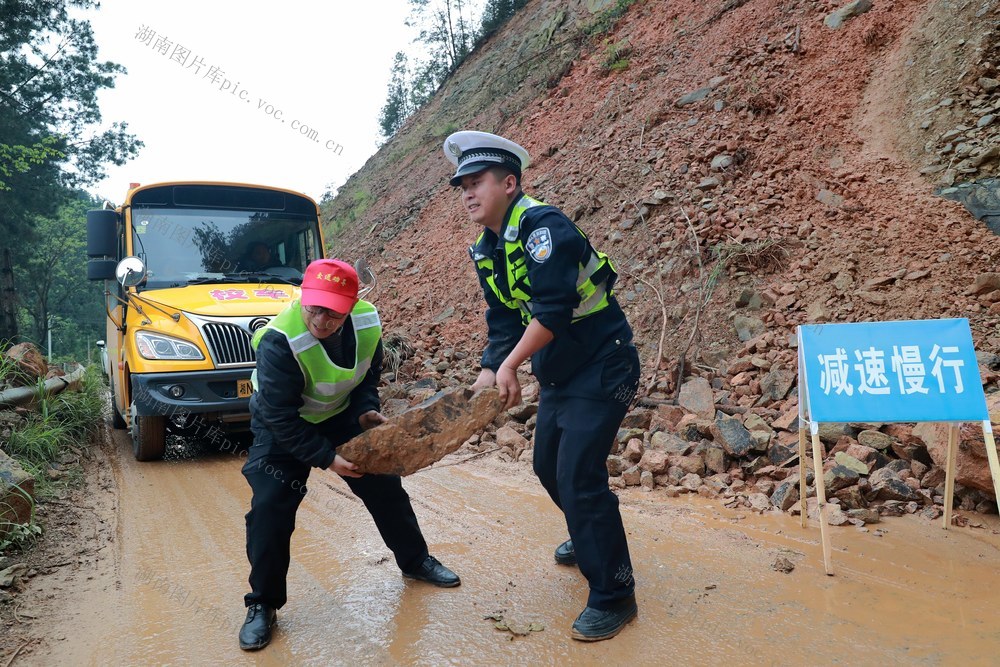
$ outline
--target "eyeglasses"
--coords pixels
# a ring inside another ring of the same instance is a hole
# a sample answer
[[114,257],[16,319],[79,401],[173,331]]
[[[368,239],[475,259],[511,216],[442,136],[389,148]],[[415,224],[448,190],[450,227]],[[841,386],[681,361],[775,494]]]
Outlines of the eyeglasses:
[[324,316],[333,319],[341,319],[346,318],[346,314],[339,313],[324,307],[318,306],[302,306],[310,315],[317,316]]

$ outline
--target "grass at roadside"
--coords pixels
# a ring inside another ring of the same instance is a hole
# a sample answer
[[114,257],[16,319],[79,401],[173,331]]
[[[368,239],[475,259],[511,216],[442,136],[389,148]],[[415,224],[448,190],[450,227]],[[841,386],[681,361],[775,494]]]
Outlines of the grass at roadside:
[[[82,473],[77,461],[104,420],[105,387],[99,367],[92,365],[87,370],[82,381],[80,391],[64,391],[54,396],[46,397],[40,390],[34,408],[25,416],[1,426],[10,429],[10,435],[3,447],[4,451],[35,479],[35,498],[43,498],[57,495],[60,489],[79,484],[82,480]],[[27,547],[42,533],[32,510],[32,519],[26,524],[14,524],[0,518],[0,547],[1,552]]]

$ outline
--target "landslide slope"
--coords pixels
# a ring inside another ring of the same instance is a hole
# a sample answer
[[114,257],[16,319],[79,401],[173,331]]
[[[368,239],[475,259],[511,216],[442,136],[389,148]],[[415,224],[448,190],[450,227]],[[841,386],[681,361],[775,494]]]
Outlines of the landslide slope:
[[[680,357],[686,357],[685,374],[732,376],[732,359],[753,352],[774,365],[794,367],[793,328],[800,323],[968,316],[979,350],[1000,351],[1000,295],[965,295],[978,276],[997,269],[998,239],[958,205],[933,195],[942,178],[956,175],[923,168],[947,131],[977,126],[970,113],[977,77],[997,75],[984,54],[996,54],[997,2],[882,2],[834,31],[822,23],[836,3],[798,0],[636,1],[614,22],[615,3],[599,0],[565,2],[535,0],[466,60],[435,96],[322,208],[332,254],[351,259],[366,255],[380,278],[375,298],[389,329],[406,335],[425,351],[447,348],[476,357],[484,343],[483,304],[466,249],[478,233],[446,181],[451,171],[439,148],[445,136],[460,128],[503,133],[526,147],[535,161],[523,178],[526,192],[565,209],[621,269],[617,292],[635,328],[652,395],[671,396]],[[736,389],[724,382],[716,389],[733,389],[732,402],[748,406],[758,402],[761,388],[753,382]],[[996,158],[983,161],[979,175],[996,174]]]

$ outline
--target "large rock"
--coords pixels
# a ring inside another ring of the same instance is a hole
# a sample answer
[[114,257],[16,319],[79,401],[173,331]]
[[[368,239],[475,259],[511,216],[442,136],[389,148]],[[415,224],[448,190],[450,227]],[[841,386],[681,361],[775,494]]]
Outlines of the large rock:
[[686,455],[693,447],[693,443],[672,434],[664,432],[656,432],[650,438],[652,447],[656,449],[661,449],[669,453],[682,455]]
[[15,386],[30,386],[35,384],[37,379],[46,376],[48,368],[46,361],[36,346],[28,341],[13,346],[7,350],[4,356],[15,363],[20,373],[9,374],[9,378]]
[[18,463],[0,450],[0,538],[4,537],[12,525],[30,522],[33,503],[34,491],[34,478],[22,469]]
[[770,502],[783,511],[787,511],[791,506],[799,500],[799,475],[794,475],[778,485],[770,497]]
[[502,409],[497,389],[492,387],[474,394],[467,388],[448,389],[435,395],[388,422],[359,435],[338,448],[338,455],[358,465],[360,472],[378,474],[409,475],[436,462],[456,450],[472,435],[481,431],[499,415]]
[[829,28],[834,29],[838,29],[849,19],[860,15],[867,12],[872,8],[873,4],[871,0],[853,0],[853,1],[829,14],[824,18],[824,24]]
[[662,474],[666,473],[670,466],[668,454],[664,451],[648,450],[643,453],[638,463],[639,467],[644,471],[648,471],[656,475]]
[[784,399],[797,379],[795,372],[778,367],[774,367],[761,379],[762,398],[766,401],[778,401]]
[[695,377],[682,384],[678,399],[678,404],[693,413],[704,419],[715,419],[714,397],[711,386],[705,378]]
[[[956,482],[963,486],[977,489],[995,499],[993,482],[989,468],[985,444],[980,423],[963,425],[960,433],[959,444],[956,459]],[[918,424],[914,427],[913,435],[924,443],[935,465],[944,469],[947,463],[948,424],[927,422]],[[996,403],[1000,403],[1000,394],[996,393],[987,396],[991,414],[996,408]]]
[[712,432],[715,442],[723,447],[728,454],[734,457],[740,457],[745,455],[750,451],[753,441],[749,432],[739,419],[725,417],[717,420],[713,427]]

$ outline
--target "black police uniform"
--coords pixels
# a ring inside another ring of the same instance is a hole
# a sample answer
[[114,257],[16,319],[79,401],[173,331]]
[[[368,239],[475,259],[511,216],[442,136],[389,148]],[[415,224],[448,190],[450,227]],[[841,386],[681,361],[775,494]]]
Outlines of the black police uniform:
[[[588,606],[603,611],[634,593],[633,571],[617,498],[609,489],[606,459],[638,386],[640,367],[631,329],[620,306],[610,292],[616,275],[610,270],[603,285],[609,292],[608,306],[573,323],[572,311],[581,303],[576,284],[581,266],[594,251],[586,237],[559,209],[547,205],[528,207],[520,219],[518,237],[523,245],[534,231],[547,227],[552,249],[538,262],[530,251],[525,257],[531,315],[554,334],[554,339],[532,356],[532,372],[539,379],[541,390],[534,440],[534,471],[551,498],[564,512],[579,567],[590,584]],[[482,355],[482,367],[496,371],[526,331],[520,312],[503,304],[480,271],[480,281],[487,303],[488,344]],[[487,228],[469,254],[492,258],[494,282],[502,294],[509,294],[504,239],[516,200],[505,215],[499,237]]]
[[[328,468],[334,460],[335,448],[362,432],[357,418],[366,412],[381,408],[377,389],[382,367],[383,353],[381,340],[377,347],[369,370],[359,385],[351,391],[349,408],[322,423],[312,424],[299,416],[305,380],[284,336],[279,331],[267,330],[262,337],[257,348],[258,389],[251,398],[250,407],[254,442],[242,471],[253,491],[251,510],[246,516],[247,555],[251,565],[250,584],[251,592],[244,597],[246,606],[262,603],[276,609],[286,603],[286,577],[290,559],[289,549],[297,509],[307,491],[306,483],[311,467]],[[393,551],[397,564],[403,572],[413,572],[429,554],[409,499],[398,476],[367,474],[358,478],[342,477],[353,493],[360,498],[371,514],[386,545]],[[340,333],[320,341],[332,362],[341,365],[354,360],[356,348],[352,319],[348,317]]]

